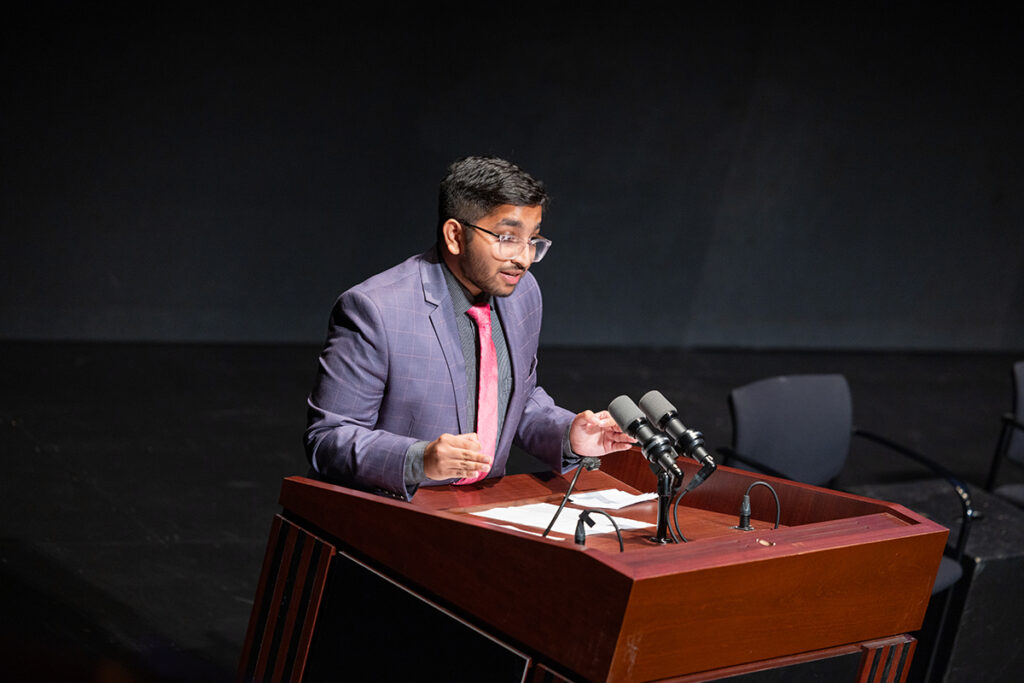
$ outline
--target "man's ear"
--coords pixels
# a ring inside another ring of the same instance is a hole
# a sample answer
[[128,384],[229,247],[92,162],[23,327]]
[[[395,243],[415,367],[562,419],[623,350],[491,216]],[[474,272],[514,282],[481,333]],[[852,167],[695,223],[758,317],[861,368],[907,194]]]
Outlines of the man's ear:
[[464,243],[465,233],[462,225],[454,219],[449,219],[442,225],[442,235],[446,246],[449,252],[454,255],[461,255],[464,249]]

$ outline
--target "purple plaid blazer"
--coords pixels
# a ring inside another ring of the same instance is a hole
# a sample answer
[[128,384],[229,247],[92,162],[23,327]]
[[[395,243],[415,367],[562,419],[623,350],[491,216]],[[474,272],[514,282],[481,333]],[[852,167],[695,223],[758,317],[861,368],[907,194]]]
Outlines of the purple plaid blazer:
[[[459,434],[475,431],[466,414],[467,400],[475,400],[475,388],[466,387],[465,367],[456,323],[439,256],[433,248],[344,291],[334,305],[314,387],[308,399],[308,425],[305,435],[306,453],[314,470],[326,479],[364,490],[381,490],[407,498],[403,467],[407,450],[415,441],[432,441],[444,433]],[[490,477],[503,476],[512,442],[558,471],[562,471],[562,439],[575,414],[559,407],[537,383],[536,358],[542,315],[541,293],[533,275],[527,272],[510,297],[493,299],[507,338],[514,382]]]

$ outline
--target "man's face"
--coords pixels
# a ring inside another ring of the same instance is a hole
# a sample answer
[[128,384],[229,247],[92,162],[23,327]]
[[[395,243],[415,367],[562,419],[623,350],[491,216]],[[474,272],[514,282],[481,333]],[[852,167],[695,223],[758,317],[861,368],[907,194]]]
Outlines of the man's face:
[[[461,235],[461,253],[455,256],[455,266],[452,270],[474,297],[482,292],[499,297],[509,296],[532,263],[532,253],[527,247],[512,257],[503,258],[498,255],[497,239],[490,234],[462,225],[464,233],[473,232],[473,235]],[[493,212],[478,220],[473,224],[499,235],[515,235],[525,242],[539,234],[543,208],[539,206],[523,206],[501,205]]]

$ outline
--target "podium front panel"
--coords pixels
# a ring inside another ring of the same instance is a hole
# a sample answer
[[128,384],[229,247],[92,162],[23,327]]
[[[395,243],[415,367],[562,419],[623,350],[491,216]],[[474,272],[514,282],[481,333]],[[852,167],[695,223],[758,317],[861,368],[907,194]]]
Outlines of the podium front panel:
[[530,657],[493,637],[423,596],[381,574],[348,554],[339,551],[332,559],[315,635],[310,647],[304,683],[315,683],[340,680],[355,671],[361,671],[362,680],[447,681],[453,683],[476,683],[483,680],[496,683],[519,683],[524,680],[531,663]]

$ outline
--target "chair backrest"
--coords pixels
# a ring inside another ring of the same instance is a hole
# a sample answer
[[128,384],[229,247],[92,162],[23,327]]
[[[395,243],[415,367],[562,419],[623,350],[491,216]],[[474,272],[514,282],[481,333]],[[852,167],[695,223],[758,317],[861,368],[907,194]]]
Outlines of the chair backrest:
[[[1024,423],[1024,361],[1018,361],[1013,366],[1013,385],[1014,391],[1012,412],[1018,422]],[[1024,463],[1024,431],[1017,429],[1011,429],[1009,437],[1009,443],[1006,453],[1008,458],[1019,463]]]
[[841,472],[849,452],[852,430],[852,402],[848,383],[842,374],[779,376],[758,381],[733,390],[728,397],[733,423],[733,449],[742,456],[757,462],[761,462],[794,480],[824,486]]

